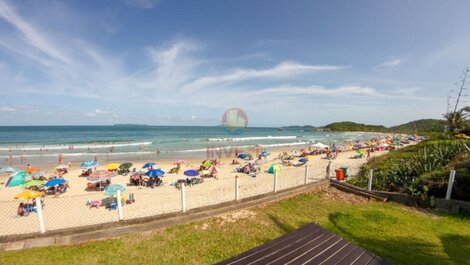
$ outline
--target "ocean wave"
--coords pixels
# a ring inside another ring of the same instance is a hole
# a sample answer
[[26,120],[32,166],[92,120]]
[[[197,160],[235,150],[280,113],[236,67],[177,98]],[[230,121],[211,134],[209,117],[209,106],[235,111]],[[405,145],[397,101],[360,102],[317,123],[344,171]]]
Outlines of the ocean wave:
[[305,145],[311,143],[309,142],[295,142],[291,143],[284,143],[276,144],[264,145],[261,147],[277,147],[288,146]]
[[203,152],[208,152],[226,150],[233,149],[238,148],[236,149],[253,148],[261,148],[259,149],[274,147],[293,146],[302,145],[306,145],[310,143],[311,142],[300,141],[299,142],[281,143],[276,144],[258,145],[251,145],[231,146],[211,147],[196,149],[191,149],[174,151],[177,153],[182,153]]
[[248,137],[230,138],[209,138],[208,141],[214,141],[218,142],[223,141],[242,141],[261,140],[270,140],[289,139],[295,139],[298,137],[296,136],[261,136],[259,137]]
[[121,147],[138,146],[144,146],[151,145],[153,142],[137,142],[135,143],[120,143],[98,144],[82,144],[70,145],[66,144],[62,145],[48,145],[38,146],[6,147],[0,147],[0,151],[31,151],[52,150],[69,150],[69,146],[73,146],[73,150],[78,149],[100,149]]
[[[145,151],[141,151],[139,152],[119,152],[99,153],[66,153],[62,154],[63,157],[67,157],[94,156],[109,156],[130,155],[134,155],[151,154],[155,154],[156,152]],[[50,153],[48,154],[38,154],[18,155],[12,155],[12,158],[19,158],[24,157],[22,158],[43,157],[57,157],[60,155],[57,153],[54,154]],[[8,158],[8,156],[0,156],[3,159]]]

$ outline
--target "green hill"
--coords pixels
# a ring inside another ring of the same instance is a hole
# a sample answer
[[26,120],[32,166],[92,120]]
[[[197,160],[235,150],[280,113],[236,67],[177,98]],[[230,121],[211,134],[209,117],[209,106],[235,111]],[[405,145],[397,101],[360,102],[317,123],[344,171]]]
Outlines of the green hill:
[[343,121],[345,122],[339,122],[331,123],[327,125],[323,128],[331,131],[354,131],[373,132],[387,132],[388,130],[387,128],[381,125],[369,125],[358,123],[347,121]]
[[391,127],[388,129],[392,132],[414,133],[415,127],[416,125],[417,130],[422,133],[425,132],[444,132],[445,128],[445,121],[443,120],[431,119],[423,119],[419,120],[413,121],[407,123],[396,126]]
[[422,119],[395,126],[390,127],[388,128],[384,126],[380,125],[370,125],[352,122],[348,121],[331,123],[323,127],[322,130],[335,131],[352,131],[375,132],[386,132],[405,133],[410,134],[414,133],[416,127],[419,133],[440,132],[444,132],[445,123],[443,120],[431,119]]

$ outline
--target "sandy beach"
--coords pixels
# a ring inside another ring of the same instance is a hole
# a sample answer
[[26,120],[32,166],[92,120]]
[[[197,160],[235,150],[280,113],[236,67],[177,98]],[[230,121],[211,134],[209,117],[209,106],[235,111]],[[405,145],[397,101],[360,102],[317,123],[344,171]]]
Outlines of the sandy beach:
[[[82,171],[76,163],[69,168],[69,172],[64,176],[70,184],[67,192],[57,197],[47,196],[43,212],[46,231],[110,222],[119,220],[117,210],[108,210],[103,206],[99,208],[91,208],[86,204],[88,200],[101,200],[105,197],[102,191],[86,191],[87,179],[79,176]],[[293,146],[289,148],[285,147],[272,152],[267,158],[265,164],[260,166],[261,171],[256,177],[234,172],[237,165],[230,165],[234,157],[222,157],[218,179],[206,178],[203,183],[186,187],[186,205],[188,209],[225,202],[235,199],[235,177],[239,176],[240,198],[244,198],[270,192],[274,189],[273,174],[266,173],[272,163],[279,163],[278,153],[288,150],[294,150]],[[165,174],[163,178],[164,185],[155,188],[136,186],[129,186],[129,177],[118,175],[111,179],[111,183],[123,185],[126,189],[124,195],[134,194],[135,203],[123,205],[124,219],[129,219],[181,211],[181,191],[170,185],[178,179],[185,178],[183,171],[190,169],[198,169],[203,159],[186,160],[179,174]],[[31,233],[39,231],[39,227],[36,213],[25,217],[16,216],[16,210],[20,201],[14,200],[14,196],[22,191],[22,187],[5,188],[3,184],[0,190],[0,220],[2,224],[0,228],[0,236],[15,234]],[[325,159],[325,155],[316,155],[307,163],[308,169],[307,183],[325,178],[327,165],[331,160],[331,177],[335,176],[333,170],[342,166],[347,166],[351,175],[356,174],[362,164],[366,162],[366,158],[353,159],[355,151],[339,152],[336,159],[332,160]],[[304,184],[306,167],[283,166],[282,171],[278,176],[277,185],[279,190]],[[167,172],[174,166],[172,161],[152,161],[157,163],[156,168],[160,168]],[[148,161],[132,161],[134,167],[139,168]],[[45,176],[52,176],[54,169],[52,165],[46,168],[49,173]],[[370,156],[378,156],[386,153],[387,151],[372,152]],[[105,165],[99,165],[96,169],[105,169]],[[119,163],[124,161],[114,161]],[[5,181],[5,176],[1,181]]]

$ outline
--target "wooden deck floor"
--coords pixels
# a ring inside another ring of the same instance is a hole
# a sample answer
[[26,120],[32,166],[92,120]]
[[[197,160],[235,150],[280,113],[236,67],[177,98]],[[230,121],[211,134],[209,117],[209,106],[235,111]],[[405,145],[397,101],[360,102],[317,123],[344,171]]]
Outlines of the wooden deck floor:
[[379,257],[326,230],[315,224],[310,223],[292,232],[267,243],[224,261],[218,264],[326,264],[352,264],[357,265],[374,264],[389,264]]

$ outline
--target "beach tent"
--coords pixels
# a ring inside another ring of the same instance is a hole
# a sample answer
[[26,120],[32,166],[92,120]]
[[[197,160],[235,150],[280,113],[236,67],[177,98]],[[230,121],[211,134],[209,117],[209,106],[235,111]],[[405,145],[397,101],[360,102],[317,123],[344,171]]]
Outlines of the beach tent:
[[39,192],[30,190],[26,190],[20,193],[15,196],[15,199],[26,200],[26,201],[32,199],[45,195],[44,194],[43,192]]
[[327,148],[330,146],[320,143],[322,142],[318,142],[318,143],[313,144],[310,146],[316,148],[321,149]]
[[268,173],[273,174],[274,174],[274,172],[280,173],[281,171],[281,166],[278,164],[272,164],[270,168],[268,169]]
[[11,175],[6,183],[6,187],[13,187],[21,185],[25,183],[25,178],[28,176],[25,171],[19,171],[12,175]]
[[80,166],[83,169],[91,169],[96,167],[100,164],[96,161],[85,161],[81,163]]

